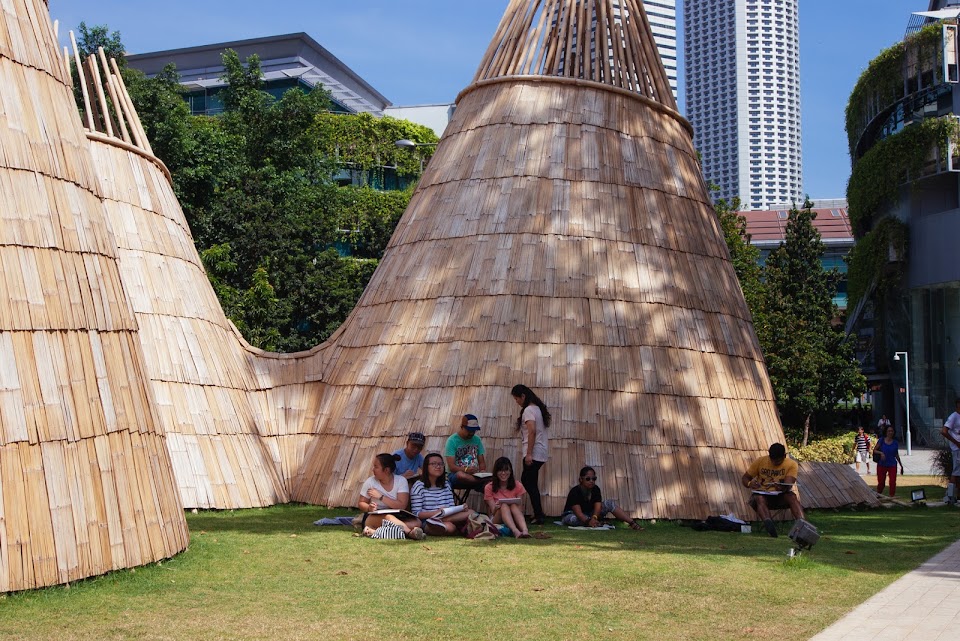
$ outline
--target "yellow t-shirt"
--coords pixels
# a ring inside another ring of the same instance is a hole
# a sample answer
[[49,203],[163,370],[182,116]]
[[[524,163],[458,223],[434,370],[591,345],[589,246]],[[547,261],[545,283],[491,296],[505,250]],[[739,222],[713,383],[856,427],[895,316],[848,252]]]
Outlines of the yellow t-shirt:
[[780,464],[775,466],[768,455],[759,458],[748,468],[747,474],[754,478],[760,479],[760,489],[767,491],[777,491],[781,489],[776,484],[782,481],[787,477],[797,478],[798,474],[798,466],[797,462],[787,457]]

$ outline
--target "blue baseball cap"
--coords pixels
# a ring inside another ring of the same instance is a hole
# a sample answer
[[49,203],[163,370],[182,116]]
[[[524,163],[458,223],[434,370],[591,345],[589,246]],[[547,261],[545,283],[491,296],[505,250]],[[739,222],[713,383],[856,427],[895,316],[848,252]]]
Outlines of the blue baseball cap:
[[462,426],[471,431],[480,431],[480,425],[478,420],[476,416],[472,414],[465,414],[463,417]]

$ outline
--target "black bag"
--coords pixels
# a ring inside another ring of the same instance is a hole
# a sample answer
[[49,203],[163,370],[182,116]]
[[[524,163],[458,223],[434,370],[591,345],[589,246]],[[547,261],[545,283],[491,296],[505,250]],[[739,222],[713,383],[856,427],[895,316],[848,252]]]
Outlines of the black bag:
[[881,453],[880,452],[875,450],[873,454],[873,461],[879,465],[882,461]]

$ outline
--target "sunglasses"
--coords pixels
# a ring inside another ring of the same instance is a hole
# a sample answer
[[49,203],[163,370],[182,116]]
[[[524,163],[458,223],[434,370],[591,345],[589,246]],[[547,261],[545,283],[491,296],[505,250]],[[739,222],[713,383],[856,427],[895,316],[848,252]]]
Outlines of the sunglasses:
[[598,478],[594,476],[592,477],[583,477],[583,480],[586,481],[596,481],[597,479]]

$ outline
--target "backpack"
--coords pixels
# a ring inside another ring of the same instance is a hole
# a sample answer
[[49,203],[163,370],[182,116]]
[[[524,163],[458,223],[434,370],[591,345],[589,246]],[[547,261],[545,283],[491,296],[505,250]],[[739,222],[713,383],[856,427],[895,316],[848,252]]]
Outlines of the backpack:
[[475,513],[469,517],[466,526],[466,538],[476,540],[492,540],[499,537],[499,529],[492,521],[490,517],[484,514]]
[[720,516],[709,516],[706,520],[697,522],[692,525],[693,529],[700,531],[710,531],[737,532],[741,532],[741,525],[737,523]]

